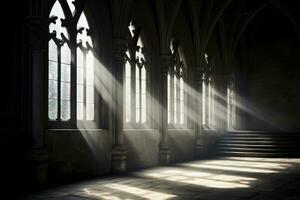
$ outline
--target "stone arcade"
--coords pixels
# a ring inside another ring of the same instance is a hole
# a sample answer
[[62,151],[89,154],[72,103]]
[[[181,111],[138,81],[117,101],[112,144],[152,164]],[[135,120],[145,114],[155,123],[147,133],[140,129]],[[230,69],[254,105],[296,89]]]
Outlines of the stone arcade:
[[7,199],[197,199],[300,199],[300,78],[300,3],[292,0],[23,0],[19,2],[5,1],[2,8],[10,11],[2,13],[3,28],[1,79],[0,142],[2,194]]

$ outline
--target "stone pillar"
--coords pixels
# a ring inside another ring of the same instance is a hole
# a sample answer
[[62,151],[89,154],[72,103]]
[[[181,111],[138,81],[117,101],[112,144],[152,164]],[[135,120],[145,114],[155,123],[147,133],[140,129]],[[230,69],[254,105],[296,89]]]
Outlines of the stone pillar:
[[202,68],[199,66],[198,65],[195,69],[196,73],[195,72],[196,78],[196,95],[195,93],[196,99],[196,106],[195,110],[196,114],[195,131],[196,138],[195,145],[195,157],[198,158],[203,154],[203,140],[202,136],[203,132],[202,115],[202,92],[203,72],[203,68]]
[[218,103],[219,107],[218,116],[218,131],[221,133],[225,133],[227,130],[227,76],[226,76],[223,74],[219,74],[217,75],[218,87],[218,92],[220,96],[219,98],[218,96]]
[[127,152],[125,146],[124,147],[123,118],[123,79],[125,64],[125,54],[127,45],[127,41],[122,38],[113,38],[113,71],[115,80],[113,80],[113,100],[114,104],[112,110],[112,115],[113,121],[112,126],[112,130],[114,138],[113,142],[112,151],[112,173],[118,174],[122,173],[126,171],[126,156]]
[[160,70],[161,68],[160,75],[160,89],[159,94],[160,108],[159,112],[160,112],[160,133],[159,154],[159,161],[160,165],[166,165],[170,163],[170,151],[168,141],[168,137],[167,133],[168,129],[168,118],[167,120],[168,114],[167,108],[168,95],[167,97],[168,91],[167,79],[169,67],[171,66],[172,61],[172,57],[169,55],[162,55],[160,58]]
[[31,139],[31,145],[29,151],[25,154],[26,159],[29,163],[29,175],[34,184],[38,185],[46,183],[47,179],[47,164],[48,154],[44,145],[44,134],[46,118],[46,106],[45,104],[47,96],[46,82],[47,80],[47,57],[46,52],[48,37],[48,19],[40,17],[28,17],[26,23],[28,43],[28,52],[30,76],[31,106],[31,115],[29,121],[30,121]]

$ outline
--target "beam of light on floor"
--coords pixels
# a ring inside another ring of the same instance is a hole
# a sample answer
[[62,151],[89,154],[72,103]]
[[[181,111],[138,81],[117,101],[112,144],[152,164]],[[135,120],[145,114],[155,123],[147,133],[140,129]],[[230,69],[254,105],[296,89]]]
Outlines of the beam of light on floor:
[[263,162],[257,162],[253,161],[251,162],[243,161],[225,160],[217,160],[213,161],[208,161],[203,163],[213,165],[230,166],[235,166],[240,167],[251,166],[251,168],[264,169],[285,169],[290,166],[292,165],[288,164],[277,163]]
[[175,182],[179,183],[196,185],[201,186],[212,188],[221,188],[225,189],[236,188],[246,188],[250,187],[250,183],[258,179],[255,178],[242,176],[240,176],[220,173],[200,172],[194,170],[188,169],[180,169],[175,167],[173,168],[169,168],[152,171],[150,169],[150,172],[138,173],[140,177],[141,176],[146,178],[149,177],[167,181]]
[[129,186],[124,184],[112,183],[113,184],[108,184],[104,185],[105,187],[116,190],[124,192],[138,196],[142,198],[148,199],[151,200],[165,200],[173,198],[178,196],[173,194],[169,194],[155,191],[144,189],[139,188],[137,187]]
[[84,191],[87,195],[99,198],[103,200],[134,200],[130,198],[119,197],[114,194],[112,193],[114,192],[103,192],[93,191],[89,189],[85,188]]
[[189,164],[182,164],[183,166],[199,168],[207,169],[211,169],[225,171],[233,171],[240,172],[257,173],[277,173],[279,172],[275,170],[265,169],[261,169],[253,168],[245,166],[246,167],[237,166],[239,167],[229,166],[221,166],[206,164],[198,163],[200,164],[187,163]]

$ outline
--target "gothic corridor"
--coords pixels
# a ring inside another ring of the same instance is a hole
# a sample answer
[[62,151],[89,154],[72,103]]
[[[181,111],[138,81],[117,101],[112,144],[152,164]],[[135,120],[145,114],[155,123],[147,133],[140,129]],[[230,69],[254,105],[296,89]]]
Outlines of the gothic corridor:
[[122,199],[126,200],[143,199],[161,200],[168,199],[265,199],[287,200],[300,198],[300,3],[295,0],[24,0],[20,1],[4,1],[1,6],[9,12],[2,12],[3,33],[0,74],[0,161],[1,199],[41,200]]

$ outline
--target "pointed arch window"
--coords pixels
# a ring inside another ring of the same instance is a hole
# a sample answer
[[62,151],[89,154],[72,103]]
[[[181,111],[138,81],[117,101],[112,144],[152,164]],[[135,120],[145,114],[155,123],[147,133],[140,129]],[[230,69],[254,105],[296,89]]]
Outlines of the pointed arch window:
[[182,126],[186,124],[186,117],[185,110],[186,106],[185,105],[186,97],[184,85],[185,85],[184,80],[185,70],[182,57],[182,53],[181,53],[180,49],[175,42],[171,41],[171,50],[174,61],[174,66],[169,69],[168,74],[167,80],[168,90],[168,103],[167,101],[168,107],[168,124],[171,125],[180,125]]
[[49,15],[50,19],[49,31],[50,35],[48,46],[48,116],[49,122],[63,122],[66,124],[71,122],[75,125],[77,120],[93,121],[95,117],[94,116],[95,100],[94,95],[94,60],[92,40],[88,23],[83,10],[83,4],[79,3],[75,4],[70,0],[57,0],[54,4]]
[[204,75],[203,73],[202,82],[202,123],[205,127],[210,129],[214,127],[215,123],[215,95],[213,78],[213,74],[211,65],[208,60],[208,56],[206,52],[205,55],[205,60],[207,67],[206,73]]
[[144,53],[145,49],[141,37],[139,29],[135,29],[135,28],[131,22],[128,28],[129,28],[129,37],[128,48],[126,52],[127,57],[125,67],[125,77],[124,81],[125,89],[125,120],[128,126],[130,123],[131,125],[136,124],[143,124],[147,123],[147,82],[148,84],[147,77],[147,68],[146,61]]

